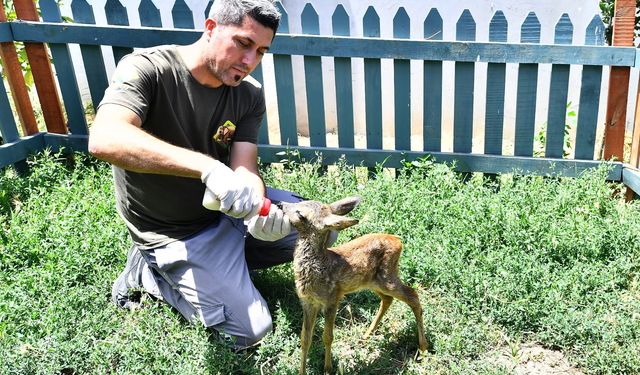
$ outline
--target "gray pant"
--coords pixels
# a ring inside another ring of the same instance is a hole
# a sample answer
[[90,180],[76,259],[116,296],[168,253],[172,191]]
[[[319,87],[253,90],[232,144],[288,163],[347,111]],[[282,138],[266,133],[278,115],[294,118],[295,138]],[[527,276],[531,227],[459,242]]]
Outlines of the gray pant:
[[[187,238],[152,250],[140,251],[147,264],[142,268],[141,280],[145,290],[156,297],[164,300],[179,311],[184,317],[193,322],[201,322],[206,326],[233,338],[237,347],[245,347],[256,343],[272,329],[272,320],[266,302],[252,283],[248,269],[264,268],[291,261],[293,257],[293,250],[297,236],[295,231],[279,241],[269,242],[257,240],[245,234],[246,230],[243,221],[223,215],[218,222]],[[269,189],[269,194],[273,201],[285,200],[301,200],[293,195],[288,194],[286,199],[281,196],[271,197],[273,190]]]

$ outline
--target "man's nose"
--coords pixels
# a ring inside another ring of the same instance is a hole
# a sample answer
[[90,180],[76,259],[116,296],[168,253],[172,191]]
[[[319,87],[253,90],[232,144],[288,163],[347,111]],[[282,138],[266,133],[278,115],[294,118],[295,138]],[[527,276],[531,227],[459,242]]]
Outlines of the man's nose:
[[245,53],[243,57],[242,63],[252,69],[257,65],[260,60],[260,56],[257,52],[252,50]]

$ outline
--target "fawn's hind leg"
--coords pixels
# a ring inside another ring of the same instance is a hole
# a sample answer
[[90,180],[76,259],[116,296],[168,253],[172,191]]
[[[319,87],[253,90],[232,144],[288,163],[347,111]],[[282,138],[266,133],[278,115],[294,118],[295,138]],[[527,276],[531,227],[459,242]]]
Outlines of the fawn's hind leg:
[[393,286],[384,292],[408,304],[411,308],[415,316],[418,333],[419,346],[420,352],[429,349],[430,345],[428,344],[424,334],[423,317],[422,319],[423,312],[417,292],[412,288],[406,285],[398,279]]
[[386,295],[379,292],[376,292],[381,299],[380,306],[378,311],[375,317],[367,331],[363,337],[363,339],[367,339],[373,332],[376,328],[393,301],[393,297],[389,295]]

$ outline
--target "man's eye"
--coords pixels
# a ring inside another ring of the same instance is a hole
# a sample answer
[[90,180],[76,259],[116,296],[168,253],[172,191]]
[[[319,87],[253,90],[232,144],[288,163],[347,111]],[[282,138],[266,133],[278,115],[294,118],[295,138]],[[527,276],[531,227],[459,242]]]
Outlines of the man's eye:
[[239,40],[237,41],[239,45],[240,43],[240,46],[244,47],[248,47],[249,44],[246,42],[242,40]]

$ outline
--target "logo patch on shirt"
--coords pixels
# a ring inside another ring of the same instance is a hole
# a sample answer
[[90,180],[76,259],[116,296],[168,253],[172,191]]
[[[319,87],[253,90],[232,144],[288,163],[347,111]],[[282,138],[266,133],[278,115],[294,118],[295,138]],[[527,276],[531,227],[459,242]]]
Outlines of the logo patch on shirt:
[[139,74],[137,70],[133,65],[129,64],[125,61],[119,65],[111,79],[111,89],[121,92],[127,91],[131,89],[131,85],[130,84],[140,79]]
[[117,69],[112,78],[112,82],[118,84],[128,82],[135,81],[140,78],[137,71],[133,66],[125,65],[119,69]]
[[229,147],[236,129],[236,125],[228,119],[223,125],[219,126],[214,135],[213,140],[220,145],[226,148]]

